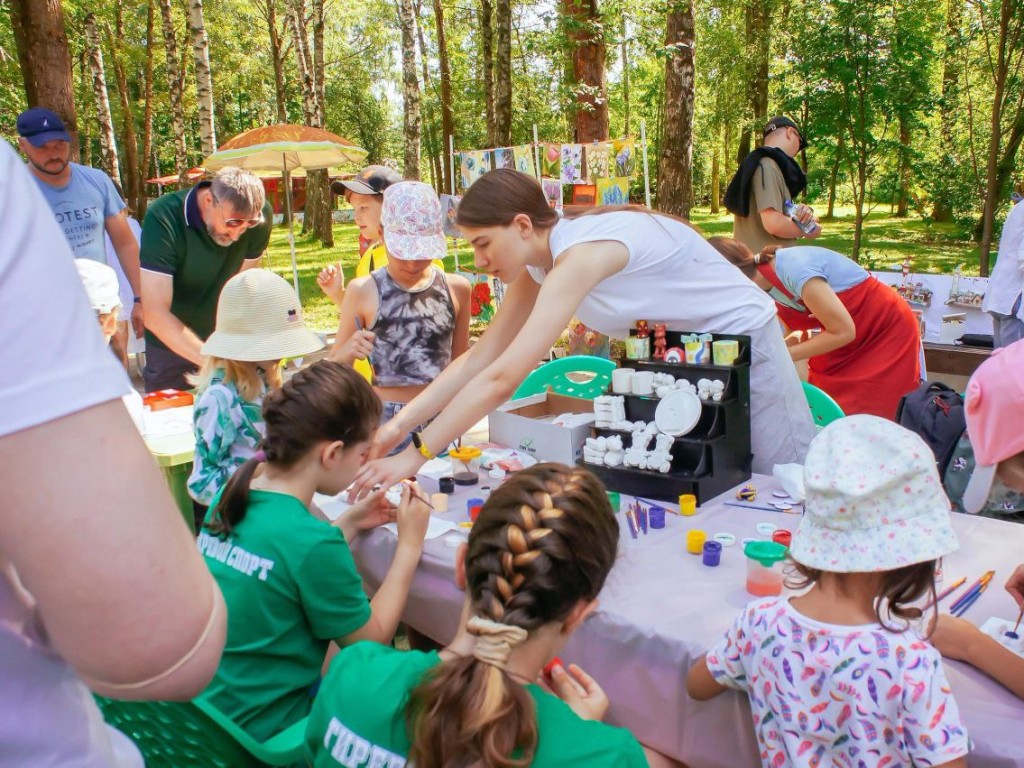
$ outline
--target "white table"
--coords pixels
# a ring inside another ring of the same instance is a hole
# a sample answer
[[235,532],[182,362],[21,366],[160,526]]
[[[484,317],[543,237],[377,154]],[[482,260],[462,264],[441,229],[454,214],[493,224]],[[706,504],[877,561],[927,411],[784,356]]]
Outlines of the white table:
[[[736,768],[759,765],[747,696],[731,691],[705,703],[691,701],[685,692],[685,676],[690,666],[718,639],[750,597],[745,590],[745,561],[739,539],[756,535],[755,524],[766,520],[795,530],[798,516],[724,506],[727,495],[705,504],[693,518],[667,514],[666,528],[633,540],[620,514],[620,556],[600,596],[600,607],[569,641],[561,657],[587,669],[599,681],[611,700],[608,722],[628,727],[641,742],[683,761],[691,768]],[[1024,703],[977,671],[957,662],[947,662],[946,670],[975,746],[970,761],[972,768],[1024,768]],[[964,575],[970,584],[989,568],[997,569],[993,585],[971,609],[966,617],[979,624],[992,615],[1015,619],[1015,606],[1000,586],[1016,564],[1024,561],[1024,528],[1011,523],[954,515],[962,549],[944,562],[946,584]],[[454,549],[446,539],[466,537],[453,533],[427,542],[403,618],[413,628],[441,642],[449,641],[457,627],[463,596],[453,585]],[[361,538],[354,547],[356,560],[371,595],[378,587],[392,559],[397,538],[380,529]],[[684,553],[685,531],[698,527],[710,534],[725,530],[736,535],[738,544],[724,550],[719,568],[703,567],[699,557]],[[447,519],[465,520],[465,502],[478,488],[452,495]],[[773,478],[754,477],[762,500],[779,487]],[[424,490],[437,491],[435,481],[424,479]]]

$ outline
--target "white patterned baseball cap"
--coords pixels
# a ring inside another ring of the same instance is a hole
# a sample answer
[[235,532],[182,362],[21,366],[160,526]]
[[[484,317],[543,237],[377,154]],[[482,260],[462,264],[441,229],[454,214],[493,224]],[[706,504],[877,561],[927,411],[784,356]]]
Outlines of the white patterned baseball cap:
[[424,183],[415,181],[402,181],[384,189],[381,222],[388,256],[402,260],[425,260],[444,259],[447,249],[442,227],[441,203],[433,188]]
[[820,432],[811,443],[804,469],[806,492],[805,513],[789,547],[793,559],[809,568],[840,573],[886,571],[936,559],[960,548],[950,520],[950,504],[942,488],[932,452],[918,435],[886,419],[868,415],[855,415],[835,421]]
[[91,308],[100,314],[107,314],[121,306],[118,277],[114,269],[107,265],[90,259],[75,259],[75,264],[89,300]]

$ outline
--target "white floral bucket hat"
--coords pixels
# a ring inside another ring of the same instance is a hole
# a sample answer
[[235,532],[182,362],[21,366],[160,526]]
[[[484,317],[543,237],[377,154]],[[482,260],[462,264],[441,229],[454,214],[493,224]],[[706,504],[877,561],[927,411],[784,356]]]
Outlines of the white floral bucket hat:
[[390,185],[384,190],[381,220],[385,245],[389,256],[402,260],[425,260],[444,259],[448,251],[442,228],[442,217],[440,201],[433,188],[423,182],[405,181]]
[[789,551],[794,560],[809,568],[841,573],[887,571],[935,559],[957,550],[959,546],[950,518],[950,505],[940,483],[932,451],[918,435],[890,421],[872,415],[856,415],[837,420],[821,431],[811,444],[804,469],[806,491],[805,512]]
[[215,330],[201,347],[201,354],[244,362],[258,362],[305,356],[321,349],[326,345],[320,337],[305,326],[300,303],[291,285],[278,275],[267,270],[254,268],[243,271],[228,280],[221,292],[217,308]]

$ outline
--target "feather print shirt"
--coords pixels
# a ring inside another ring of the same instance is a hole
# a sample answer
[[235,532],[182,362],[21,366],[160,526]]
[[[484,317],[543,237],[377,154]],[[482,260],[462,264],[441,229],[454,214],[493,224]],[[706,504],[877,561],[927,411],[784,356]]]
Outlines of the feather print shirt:
[[967,754],[970,744],[943,670],[940,654],[912,629],[894,634],[877,625],[845,626],[820,623],[801,615],[785,597],[752,602],[742,611],[719,644],[707,653],[707,666],[720,685],[748,691],[762,763],[765,767],[838,768],[905,768],[940,765]]

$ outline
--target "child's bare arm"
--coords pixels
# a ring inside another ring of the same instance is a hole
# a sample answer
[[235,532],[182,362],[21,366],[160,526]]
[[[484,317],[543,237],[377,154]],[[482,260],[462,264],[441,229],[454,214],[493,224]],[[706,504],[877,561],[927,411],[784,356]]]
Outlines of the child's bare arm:
[[1024,699],[1024,660],[981,631],[969,621],[946,615],[940,615],[931,638],[932,643],[944,657],[963,661],[974,666],[1007,688],[1018,697]]
[[446,276],[456,309],[456,319],[452,342],[452,359],[456,358],[468,349],[469,339],[469,328],[471,320],[471,286],[468,280],[462,276],[450,274]]
[[718,683],[712,675],[707,665],[706,656],[702,656],[689,670],[686,683],[688,695],[695,700],[702,701],[713,698],[725,691],[726,687]]
[[372,350],[374,334],[365,329],[376,312],[376,289],[371,276],[353,279],[344,294],[339,313],[339,325],[334,344],[329,354],[330,359],[350,365],[357,359],[368,357]]

